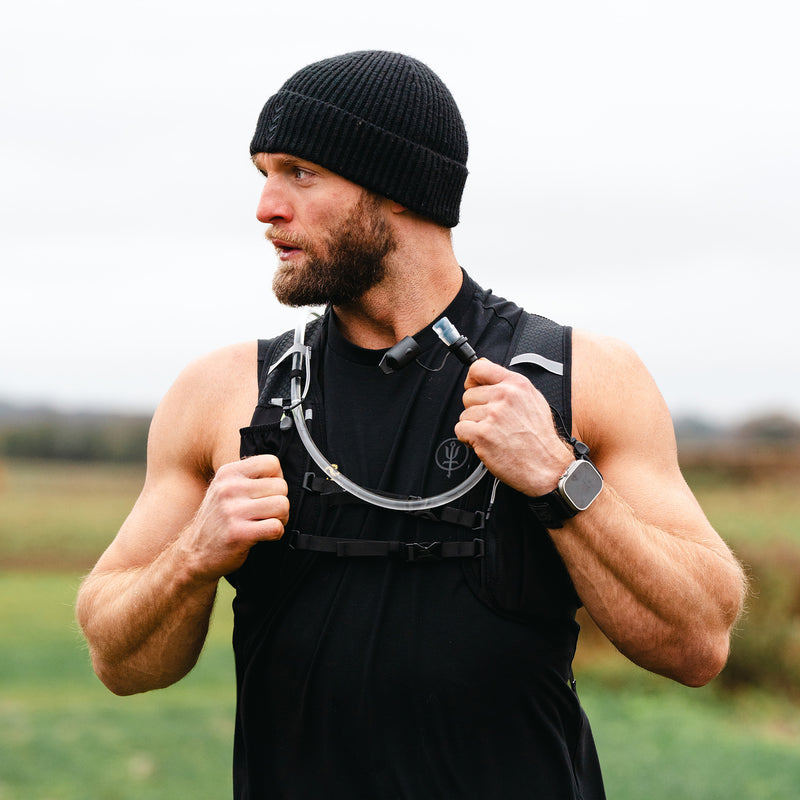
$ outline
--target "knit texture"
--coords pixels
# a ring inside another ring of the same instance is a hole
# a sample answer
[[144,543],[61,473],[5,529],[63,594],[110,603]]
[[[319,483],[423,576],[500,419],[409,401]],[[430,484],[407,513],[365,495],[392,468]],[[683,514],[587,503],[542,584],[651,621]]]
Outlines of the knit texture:
[[309,160],[369,190],[386,197],[448,228],[458,224],[460,203],[467,175],[468,144],[464,124],[452,95],[436,74],[420,61],[398,53],[379,51],[360,51],[330,58],[307,66],[291,77],[263,107],[250,148],[251,155],[260,152],[283,152]]

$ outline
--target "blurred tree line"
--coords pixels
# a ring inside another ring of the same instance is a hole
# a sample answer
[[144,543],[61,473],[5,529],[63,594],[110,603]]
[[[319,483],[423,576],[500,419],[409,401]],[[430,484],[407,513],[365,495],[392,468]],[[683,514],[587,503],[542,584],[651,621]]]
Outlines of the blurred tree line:
[[146,416],[101,414],[72,414],[46,410],[23,412],[17,409],[13,414],[7,407],[4,414],[0,408],[0,456],[11,458],[52,459],[89,462],[137,463],[145,461],[147,440],[150,418]]
[[[66,413],[50,409],[22,408],[0,403],[0,457],[127,463],[145,462],[150,417],[146,415],[128,415],[101,413]],[[744,450],[754,454],[753,446],[796,448],[800,440],[800,421],[783,414],[769,414],[752,418],[733,428],[716,427],[704,420],[689,418],[676,419],[676,433],[688,466],[708,467],[725,462],[725,456],[719,445],[733,446],[736,454],[734,461],[741,462]]]

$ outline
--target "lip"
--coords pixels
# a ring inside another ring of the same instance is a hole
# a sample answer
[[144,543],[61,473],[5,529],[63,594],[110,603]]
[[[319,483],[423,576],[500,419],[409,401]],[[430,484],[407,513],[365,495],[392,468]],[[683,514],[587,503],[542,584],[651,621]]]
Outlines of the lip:
[[279,260],[290,260],[303,252],[302,249],[290,242],[279,238],[274,238],[270,240],[277,253]]

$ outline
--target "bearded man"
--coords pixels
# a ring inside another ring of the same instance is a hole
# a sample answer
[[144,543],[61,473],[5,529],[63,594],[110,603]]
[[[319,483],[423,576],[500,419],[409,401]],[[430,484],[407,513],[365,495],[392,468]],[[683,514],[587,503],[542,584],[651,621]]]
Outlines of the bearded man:
[[[623,343],[553,323],[479,287],[457,261],[451,239],[467,174],[467,137],[458,107],[442,81],[423,63],[402,54],[365,50],[327,59],[296,72],[264,106],[249,150],[265,181],[257,213],[278,256],[275,296],[286,305],[326,305],[325,315],[293,344],[280,338],[233,346],[200,358],[179,376],[152,421],[145,486],[128,518],[79,591],[77,609],[97,674],[114,693],[127,694],[168,686],[189,673],[201,653],[220,578],[235,586],[234,646],[238,687],[234,765],[235,798],[520,798],[593,800],[604,796],[597,754],[570,672],[581,604],[620,651],[640,666],[692,686],[704,685],[723,668],[745,588],[740,566],[707,520],[680,474],[670,416],[648,371]],[[293,398],[273,395],[285,352],[292,355]],[[461,332],[444,348],[430,326],[444,316]],[[346,488],[341,475],[369,490],[365,496]],[[447,498],[421,512],[417,498]],[[320,470],[314,447],[336,464]]]

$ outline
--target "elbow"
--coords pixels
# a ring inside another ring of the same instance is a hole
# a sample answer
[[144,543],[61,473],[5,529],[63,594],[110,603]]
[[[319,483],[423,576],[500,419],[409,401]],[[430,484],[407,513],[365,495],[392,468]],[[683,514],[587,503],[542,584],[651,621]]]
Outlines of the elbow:
[[673,631],[673,635],[658,640],[657,644],[652,638],[646,647],[619,649],[635,663],[648,670],[668,678],[688,687],[698,688],[706,685],[718,676],[727,663],[730,650],[730,631],[726,626],[715,631],[701,630],[688,631],[684,629],[680,631]]
[[713,622],[683,643],[683,652],[687,655],[683,660],[684,667],[675,679],[689,687],[698,688],[706,685],[720,674],[726,665],[730,654],[731,635],[743,611],[748,588],[741,569],[731,578],[729,593],[719,598],[719,605]]
[[106,688],[114,694],[120,696],[129,696],[146,690],[137,686],[129,672],[122,664],[122,659],[108,656],[103,645],[103,638],[95,635],[89,619],[81,614],[81,610],[79,605],[77,617],[86,641],[92,668],[96,676]]
[[729,639],[728,634],[704,641],[701,647],[697,648],[691,656],[684,658],[676,674],[669,676],[689,688],[699,688],[705,686],[718,676],[725,666],[729,655]]
[[96,651],[91,650],[91,663],[96,676],[107,689],[117,696],[128,696],[147,691],[148,687],[143,687],[137,682],[133,680],[133,675],[116,662],[103,659]]
[[674,637],[672,647],[666,649],[669,654],[663,668],[656,671],[690,688],[699,688],[708,684],[719,675],[727,663],[730,652],[730,644],[731,626],[722,625],[715,629],[697,630]]
[[168,687],[179,680],[184,674],[177,675],[164,673],[145,672],[134,668],[123,662],[106,662],[93,655],[92,664],[95,673],[104,686],[114,694],[121,697],[134,695]]
[[147,689],[135,687],[111,671],[106,671],[95,667],[95,673],[99,679],[108,690],[119,697],[124,697],[147,691]]

